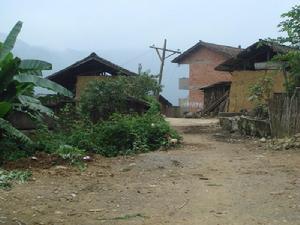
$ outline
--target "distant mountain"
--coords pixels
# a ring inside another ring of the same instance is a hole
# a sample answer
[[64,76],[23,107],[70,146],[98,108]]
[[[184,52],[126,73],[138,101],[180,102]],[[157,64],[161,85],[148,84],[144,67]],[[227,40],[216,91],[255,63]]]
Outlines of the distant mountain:
[[[13,53],[21,58],[40,59],[52,63],[53,69],[52,71],[45,71],[44,75],[46,76],[62,69],[87,56],[92,52],[85,51],[79,51],[71,49],[67,49],[63,51],[57,51],[42,47],[30,45],[22,40],[18,40],[14,49]],[[95,51],[98,55],[136,73],[140,62],[143,66],[143,70],[150,70],[152,74],[157,74],[160,66],[160,62],[154,51],[150,49],[140,50],[121,50],[113,50]],[[164,88],[162,94],[171,102],[175,105],[178,105],[178,98],[187,96],[187,91],[178,90],[178,78],[188,75],[188,71],[186,67],[179,67],[175,64],[167,62],[165,66],[163,81]],[[5,35],[0,33],[0,41],[4,40]]]

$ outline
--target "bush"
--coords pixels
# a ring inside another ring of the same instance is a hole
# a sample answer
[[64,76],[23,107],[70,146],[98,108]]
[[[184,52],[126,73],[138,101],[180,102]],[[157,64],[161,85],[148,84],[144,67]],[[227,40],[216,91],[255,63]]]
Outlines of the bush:
[[143,115],[128,115],[114,114],[109,120],[96,123],[98,124],[84,123],[75,123],[71,130],[67,132],[62,131],[58,132],[44,131],[36,136],[36,140],[39,144],[39,148],[43,148],[48,152],[56,153],[60,147],[60,146],[67,145],[80,149],[97,153],[109,157],[132,154],[157,150],[162,147],[166,147],[170,146],[169,140],[174,138],[180,140],[181,138],[176,131],[172,129],[162,116],[158,114],[147,113]]
[[22,183],[26,182],[32,175],[33,174],[29,171],[7,171],[0,169],[0,189],[3,189],[8,190],[12,187],[12,182],[18,181],[16,182]]
[[116,114],[112,116],[110,120],[94,125],[94,134],[92,134],[94,141],[95,151],[98,153],[108,157],[120,155],[134,154],[139,153],[157,150],[161,147],[169,147],[169,140],[173,138],[180,139],[180,137],[169,125],[162,116],[157,114],[155,115],[149,113],[142,116],[132,116]]
[[81,162],[85,154],[85,151],[81,150],[78,148],[68,145],[61,145],[56,152],[60,157],[66,160],[70,161],[71,164],[75,164],[76,163]]
[[114,113],[128,113],[128,105],[127,107],[128,98],[133,98],[146,101],[149,100],[149,95],[152,95],[157,92],[161,89],[155,80],[149,76],[145,75],[141,75],[139,76],[127,77],[121,76],[99,80],[91,81],[87,87],[84,91],[80,98],[80,102],[79,106],[82,116],[89,119],[94,122],[101,120],[106,120]]
[[14,161],[19,159],[25,157],[31,156],[35,151],[35,146],[31,144],[27,143],[22,143],[21,141],[11,137],[7,136],[6,137],[0,140],[0,166],[5,160],[8,161]]

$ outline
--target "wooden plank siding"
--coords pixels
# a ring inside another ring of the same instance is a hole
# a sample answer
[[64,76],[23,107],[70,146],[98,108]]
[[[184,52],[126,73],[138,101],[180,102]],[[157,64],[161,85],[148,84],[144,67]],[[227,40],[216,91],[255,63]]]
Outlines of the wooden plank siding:
[[269,102],[269,108],[270,118],[271,130],[272,136],[277,137],[284,137],[293,135],[300,132],[300,94],[298,90],[297,96],[289,97],[285,94],[274,94],[273,98]]

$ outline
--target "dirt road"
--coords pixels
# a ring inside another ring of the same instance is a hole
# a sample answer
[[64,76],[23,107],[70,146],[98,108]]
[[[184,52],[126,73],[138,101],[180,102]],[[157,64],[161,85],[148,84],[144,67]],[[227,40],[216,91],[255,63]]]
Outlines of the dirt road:
[[168,151],[154,152],[126,158],[122,157],[108,159],[100,157],[95,158],[86,171],[82,172],[70,167],[57,166],[46,170],[34,169],[33,174],[34,180],[26,184],[17,185],[10,191],[0,191],[0,224],[11,224],[80,225],[111,224],[138,225],[142,224],[151,225],[167,224],[206,225],[280,225],[284,224],[295,225],[300,225],[300,151],[276,151],[266,150],[258,141],[243,139],[237,139],[217,135],[216,121],[170,120],[176,127],[184,133],[184,143],[181,147]]

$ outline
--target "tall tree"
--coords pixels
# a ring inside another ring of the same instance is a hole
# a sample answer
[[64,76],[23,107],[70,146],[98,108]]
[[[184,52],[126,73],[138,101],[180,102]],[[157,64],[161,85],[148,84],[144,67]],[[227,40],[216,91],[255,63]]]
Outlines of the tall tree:
[[283,62],[283,70],[285,74],[285,84],[286,90],[289,95],[294,95],[296,87],[300,87],[300,5],[296,5],[288,12],[281,15],[284,20],[277,26],[280,28],[280,31],[285,34],[274,41],[293,47],[287,54],[280,55],[275,57],[274,60],[278,61]]

